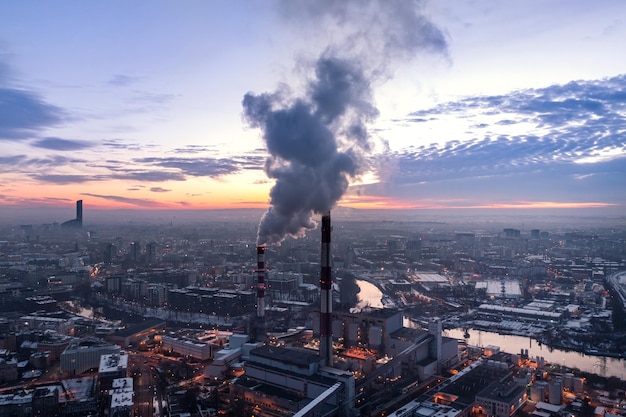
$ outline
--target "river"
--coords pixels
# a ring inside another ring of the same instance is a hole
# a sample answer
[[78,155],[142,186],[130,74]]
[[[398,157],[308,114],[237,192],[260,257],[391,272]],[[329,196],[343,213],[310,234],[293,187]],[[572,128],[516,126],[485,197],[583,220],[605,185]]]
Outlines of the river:
[[[469,338],[465,339],[463,329],[444,330],[445,336],[467,341],[469,345],[484,347],[489,345],[498,346],[500,350],[509,353],[520,353],[520,349],[527,349],[530,357],[543,357],[547,362],[573,368],[577,368],[583,371],[608,377],[613,375],[626,381],[626,360],[617,358],[586,355],[582,353],[549,348],[545,346],[540,346],[534,339],[526,337],[509,335],[501,335],[497,333],[474,330],[469,331]],[[364,280],[356,280],[356,284],[360,287],[357,308],[371,307],[382,308],[382,292],[373,284]]]
[[[547,362],[573,368],[577,368],[583,371],[608,377],[615,376],[626,380],[626,363],[624,359],[586,355],[579,352],[551,349],[543,345],[539,345],[534,339],[521,336],[508,335],[476,330],[469,330],[469,338],[465,339],[469,345],[483,347],[491,345],[499,347],[501,351],[509,353],[520,353],[521,349],[527,349],[530,358],[543,357]],[[453,329],[444,331],[444,335],[453,338],[464,340],[464,329]]]

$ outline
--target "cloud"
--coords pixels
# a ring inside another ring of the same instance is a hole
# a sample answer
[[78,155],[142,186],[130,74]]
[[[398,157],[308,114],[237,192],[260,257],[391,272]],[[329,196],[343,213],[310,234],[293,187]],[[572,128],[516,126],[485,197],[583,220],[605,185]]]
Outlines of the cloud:
[[94,144],[88,142],[73,140],[64,139],[52,137],[47,137],[32,143],[32,146],[46,149],[62,151],[73,151],[85,149],[89,148],[94,146]]
[[125,170],[121,172],[116,172],[112,174],[108,174],[107,176],[112,179],[141,181],[152,182],[175,181],[184,181],[185,177],[182,173],[178,172],[155,171],[139,170]]
[[23,161],[28,158],[24,155],[16,155],[12,156],[0,156],[0,172],[10,172],[14,171],[16,166],[20,165]]
[[29,157],[25,155],[14,155],[10,156],[0,157],[0,171],[4,172],[21,173],[32,175],[34,171],[41,171],[49,175],[50,171],[66,165],[75,164],[85,164],[84,160],[76,158],[72,158],[60,155],[56,155],[45,157]]
[[65,112],[60,108],[47,103],[39,96],[33,92],[11,88],[0,88],[0,140],[21,140],[30,138],[46,128],[52,127],[61,123],[65,117]]
[[117,86],[124,87],[134,84],[141,80],[141,77],[124,75],[122,74],[116,74],[106,83],[113,86]]
[[[493,201],[519,199],[542,201],[599,201],[626,202],[626,191],[621,183],[626,176],[626,74],[601,80],[581,81],[539,89],[516,91],[508,95],[471,97],[413,113],[404,120],[409,122],[416,117],[446,120],[463,120],[470,125],[479,125],[481,129],[470,131],[470,137],[459,135],[440,144],[412,146],[386,155],[379,173],[385,184],[364,186],[367,193],[388,193],[398,198],[430,198],[436,196],[452,196],[470,200],[489,199]],[[485,125],[478,122],[485,119],[491,122]]]
[[[140,103],[161,104],[170,102],[174,100],[177,96],[173,94],[163,93],[153,93],[147,92],[141,91],[143,92],[135,92],[135,95],[129,101]],[[135,109],[136,111],[141,112],[141,109]]]
[[166,189],[161,187],[151,187],[150,190],[151,192],[160,193],[170,192],[171,191],[170,189]]
[[129,143],[121,139],[109,139],[103,141],[101,145],[117,150],[141,151],[150,146],[146,144],[142,144],[143,148],[133,143]]
[[244,156],[233,158],[213,158],[209,157],[193,158],[182,158],[178,157],[162,158],[158,157],[140,158],[133,160],[137,163],[177,170],[180,174],[185,176],[217,178],[223,176],[237,173],[245,169],[261,169],[263,162],[263,158],[254,156]]
[[89,193],[81,193],[81,195],[93,197],[132,205],[134,206],[149,207],[158,207],[162,206],[162,203],[151,200],[131,198],[121,196],[111,195],[104,195]]
[[[56,155],[35,158],[24,155],[15,155],[11,156],[0,156],[0,172],[21,173],[39,182],[59,184],[80,184],[91,181],[106,181],[113,180],[147,182],[185,181],[188,177],[209,177],[214,179],[248,170],[262,170],[264,157],[255,155],[245,155],[227,158],[200,157],[196,158],[168,157],[155,157],[139,158],[128,161],[121,159],[109,159],[101,161],[91,161],[70,156]],[[72,151],[94,146],[92,143],[53,138],[46,138],[36,142],[36,146],[46,149]],[[115,141],[112,145],[116,150],[128,150],[124,143]],[[152,192],[166,192],[171,190],[154,186]],[[76,173],[67,171],[72,168]]]
[[37,181],[47,183],[59,184],[60,185],[73,184],[90,182],[98,179],[94,176],[86,175],[77,175],[49,174],[34,174],[30,176]]
[[73,202],[74,200],[69,198],[49,197],[35,197],[31,198],[11,196],[7,195],[0,195],[3,200],[8,203],[11,203],[11,207],[18,206],[30,207],[34,207],[51,204],[55,205],[60,202]]
[[181,154],[197,154],[207,152],[212,152],[216,151],[216,147],[214,146],[187,145],[187,146],[173,150],[174,153]]

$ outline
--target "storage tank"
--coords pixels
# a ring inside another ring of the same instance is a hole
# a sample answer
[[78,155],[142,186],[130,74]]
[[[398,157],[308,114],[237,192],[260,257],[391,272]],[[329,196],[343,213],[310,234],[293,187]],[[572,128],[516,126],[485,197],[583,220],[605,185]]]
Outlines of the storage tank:
[[573,377],[572,380],[572,391],[577,394],[582,393],[584,390],[584,378],[580,377]]
[[549,403],[555,405],[561,405],[562,399],[563,383],[561,379],[555,379],[549,382]]
[[564,376],[564,388],[565,388],[572,390],[573,388],[573,383],[574,375],[571,373],[566,373]]
[[544,381],[537,381],[531,386],[530,391],[530,396],[531,400],[535,402],[539,402],[544,401],[547,388],[548,384]]

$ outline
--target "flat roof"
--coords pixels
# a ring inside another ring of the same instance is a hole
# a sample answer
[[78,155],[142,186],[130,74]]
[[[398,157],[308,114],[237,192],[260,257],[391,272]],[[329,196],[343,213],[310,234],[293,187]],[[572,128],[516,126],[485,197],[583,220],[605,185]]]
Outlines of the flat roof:
[[498,381],[494,381],[478,395],[482,397],[494,400],[510,402],[517,397],[526,390],[525,386],[518,384],[512,381],[506,384],[502,384]]
[[67,396],[59,396],[59,402],[71,399],[73,401],[83,401],[92,398],[92,394],[94,389],[96,376],[91,376],[89,377],[85,377],[62,380],[61,383]]
[[502,369],[488,366],[483,362],[471,368],[466,368],[465,372],[458,374],[456,378],[452,378],[442,385],[438,392],[450,395],[456,397],[455,403],[467,405],[472,404],[475,400],[476,395],[478,394],[494,380],[498,380],[508,373],[509,369]]
[[482,304],[479,306],[479,310],[488,311],[507,313],[521,315],[531,315],[536,317],[540,317],[554,319],[559,319],[563,316],[561,313],[557,313],[545,311],[531,310],[523,308],[517,308],[494,305],[486,304]]
[[109,372],[116,371],[120,369],[126,369],[128,366],[128,355],[124,354],[105,354],[100,357],[99,373],[104,373]]
[[112,388],[115,389],[125,389],[130,388],[132,391],[133,387],[133,378],[129,377],[124,377],[126,378],[119,378],[113,379],[112,384]]
[[133,393],[124,392],[122,393],[116,393],[111,395],[111,408],[126,407],[133,407]]
[[430,282],[434,283],[441,282],[449,282],[448,278],[444,276],[437,273],[427,272],[417,272],[413,275],[420,281],[425,282]]
[[255,356],[263,357],[267,359],[278,360],[283,363],[295,365],[299,367],[307,367],[312,363],[319,362],[319,354],[303,349],[299,349],[279,347],[265,345],[254,349],[250,353],[251,360]]

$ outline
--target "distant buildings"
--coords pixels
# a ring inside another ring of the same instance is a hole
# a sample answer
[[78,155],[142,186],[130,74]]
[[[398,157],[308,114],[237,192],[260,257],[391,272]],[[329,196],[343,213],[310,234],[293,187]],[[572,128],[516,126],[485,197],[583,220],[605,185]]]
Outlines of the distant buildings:
[[181,355],[184,357],[191,357],[201,361],[205,360],[212,359],[215,347],[211,344],[196,340],[170,335],[162,335],[162,349],[165,351],[171,351]]
[[68,379],[54,383],[38,386],[31,390],[22,390],[15,392],[0,394],[0,416],[21,417],[55,417],[59,416],[70,417],[83,417],[87,415],[95,415],[98,410],[98,398],[96,388],[96,377],[85,377],[81,378]]
[[162,335],[165,329],[165,321],[160,319],[148,319],[143,322],[133,325],[105,336],[106,340],[119,346],[125,348],[132,346],[138,346],[139,343],[151,337],[153,338],[157,335]]
[[69,220],[65,222],[60,225],[64,228],[82,228],[83,222],[83,202],[82,200],[78,200],[77,202],[76,200],[76,218]]

